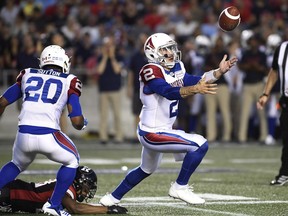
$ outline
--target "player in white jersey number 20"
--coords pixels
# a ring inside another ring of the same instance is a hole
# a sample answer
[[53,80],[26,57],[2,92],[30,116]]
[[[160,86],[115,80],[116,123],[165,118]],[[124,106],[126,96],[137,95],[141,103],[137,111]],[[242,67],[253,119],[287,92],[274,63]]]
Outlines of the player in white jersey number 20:
[[73,142],[60,130],[59,120],[63,109],[67,106],[69,114],[73,127],[78,130],[84,129],[88,122],[83,116],[79,99],[81,92],[82,84],[75,75],[69,74],[70,66],[70,59],[66,54],[64,49],[56,45],[50,45],[43,50],[40,57],[40,69],[28,68],[21,71],[17,78],[16,83],[8,88],[0,98],[0,115],[2,115],[6,107],[22,97],[23,102],[19,117],[18,130],[14,144],[12,160],[3,166],[0,172],[0,189],[13,180],[31,164],[38,153],[45,155],[48,159],[63,164],[56,175],[57,183],[50,199],[43,207],[44,213],[51,215],[63,215],[67,216],[70,215],[61,208],[61,202],[68,188],[73,182],[79,162],[79,154],[77,149]]
[[234,57],[227,61],[227,55],[225,55],[219,64],[219,68],[204,73],[202,77],[189,75],[185,70],[184,66],[181,60],[181,54],[175,41],[169,35],[162,33],[157,33],[150,36],[146,41],[144,48],[145,53],[149,63],[143,66],[140,72],[140,98],[143,104],[142,110],[140,116],[140,121],[137,132],[139,140],[142,145],[142,154],[140,166],[130,171],[125,178],[113,192],[102,197],[100,201],[102,205],[109,206],[119,203],[123,196],[144,179],[155,172],[161,161],[163,153],[174,153],[175,161],[183,161],[181,169],[175,183],[172,184],[169,191],[169,196],[182,200],[190,204],[202,204],[206,201],[193,193],[192,188],[188,184],[189,179],[204,157],[208,149],[208,145],[207,141],[203,136],[196,134],[188,134],[181,130],[176,130],[172,129],[173,124],[177,116],[178,100],[198,93],[203,94],[216,94],[217,86],[214,82],[230,69],[238,60]]

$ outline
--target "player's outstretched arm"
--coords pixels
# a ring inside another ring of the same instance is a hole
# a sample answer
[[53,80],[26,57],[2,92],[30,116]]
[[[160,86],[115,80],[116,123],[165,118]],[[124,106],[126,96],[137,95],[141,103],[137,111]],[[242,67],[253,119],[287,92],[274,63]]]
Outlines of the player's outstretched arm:
[[223,75],[228,72],[231,68],[232,67],[235,65],[238,60],[236,57],[232,57],[231,59],[227,60],[227,55],[225,54],[222,59],[220,63],[219,64],[219,68],[204,73],[203,76],[204,77],[206,77],[206,82],[210,83],[214,83],[216,81]]
[[6,100],[7,99],[2,96],[0,96],[0,117],[2,115],[5,109],[9,104],[10,103]]
[[15,84],[9,87],[4,93],[4,94],[0,96],[0,116],[2,115],[6,107],[10,104],[11,104],[17,100],[22,97],[22,94],[20,86],[16,83]]
[[219,64],[219,68],[215,70],[214,69],[214,74],[213,74],[216,79],[218,79],[224,74],[230,70],[236,63],[239,60],[235,57],[230,58],[232,59],[226,60],[227,59],[227,55],[225,54],[222,59],[220,63]]
[[62,201],[63,206],[67,209],[69,213],[74,214],[125,214],[129,211],[124,207],[118,206],[113,206],[107,207],[100,205],[94,205],[86,203],[80,203],[74,200],[70,197],[67,195],[66,194]]
[[207,83],[206,80],[205,75],[197,84],[192,86],[182,87],[180,89],[180,94],[182,98],[188,97],[189,96],[194,95],[198,93],[203,94],[216,94],[217,88],[217,84],[211,83]]

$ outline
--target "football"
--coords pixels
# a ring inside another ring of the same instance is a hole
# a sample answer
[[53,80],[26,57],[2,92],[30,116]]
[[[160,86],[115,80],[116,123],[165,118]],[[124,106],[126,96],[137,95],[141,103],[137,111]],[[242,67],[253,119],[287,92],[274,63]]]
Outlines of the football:
[[218,24],[221,29],[226,32],[234,30],[240,23],[241,20],[240,13],[237,7],[233,6],[232,6],[225,8],[220,14],[218,20]]

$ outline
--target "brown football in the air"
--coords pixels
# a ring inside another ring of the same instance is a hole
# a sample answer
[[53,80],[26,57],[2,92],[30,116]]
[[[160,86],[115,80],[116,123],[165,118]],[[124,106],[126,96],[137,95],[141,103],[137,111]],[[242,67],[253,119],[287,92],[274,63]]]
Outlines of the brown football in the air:
[[220,14],[218,20],[218,24],[220,28],[224,31],[231,31],[235,29],[240,23],[241,20],[240,13],[237,7],[233,6],[232,6],[225,8]]

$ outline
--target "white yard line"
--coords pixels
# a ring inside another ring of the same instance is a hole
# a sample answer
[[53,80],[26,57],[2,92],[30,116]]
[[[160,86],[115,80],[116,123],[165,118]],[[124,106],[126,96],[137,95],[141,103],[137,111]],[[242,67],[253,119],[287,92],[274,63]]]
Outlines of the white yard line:
[[182,202],[175,202],[171,203],[163,202],[146,202],[144,203],[121,203],[121,205],[126,206],[138,206],[145,207],[158,206],[162,206],[171,207],[179,209],[191,209],[191,211],[197,211],[209,213],[214,214],[228,215],[239,216],[250,216],[250,215],[239,213],[232,212],[222,211],[213,210],[205,208],[198,208],[191,205],[186,204]]
[[[262,201],[257,198],[240,196],[225,195],[217,194],[212,194],[208,193],[206,194],[197,194],[201,197],[205,198],[206,202],[201,208],[196,205],[190,205],[178,200],[173,199],[167,196],[159,197],[131,197],[122,199],[121,205],[126,206],[137,206],[144,207],[159,206],[163,206],[181,209],[190,209],[194,211],[198,211],[213,214],[229,215],[238,216],[251,216],[251,215],[240,213],[224,211],[219,211],[205,208],[205,206],[218,205],[241,205],[252,204],[250,205],[259,204],[288,204],[288,201],[280,200],[269,200],[271,201],[266,200]],[[102,196],[97,195],[96,198],[101,198]]]
[[[81,158],[81,163],[85,163],[97,165],[110,165],[122,163],[133,164],[138,164],[142,161],[141,160],[140,158],[127,158],[115,159],[96,158]],[[34,163],[43,164],[59,164],[48,159],[36,159],[35,158]],[[161,164],[175,164],[175,160],[174,158],[170,158],[166,157],[168,158],[164,158],[161,160]],[[202,162],[202,164],[212,164],[213,162],[213,160],[207,160],[205,158]]]
[[250,158],[244,159],[241,158],[237,159],[238,158],[230,160],[232,162],[230,163],[239,164],[249,164],[262,163],[260,164],[269,163],[278,163],[279,161],[279,159],[273,158],[269,159],[265,158],[255,158],[257,159],[253,158],[249,159]]
[[265,201],[230,201],[226,202],[220,201],[215,201],[207,202],[204,204],[211,205],[229,205],[233,204],[233,205],[237,204],[235,205],[242,204],[280,204],[278,203],[288,204],[288,201],[280,200],[267,200]]
[[[163,206],[175,208],[180,209],[190,209],[194,211],[204,212],[212,214],[230,215],[237,216],[250,216],[252,215],[240,213],[224,211],[220,211],[204,208],[200,208],[194,207],[197,205],[189,205],[181,201],[165,202],[149,201],[151,202],[132,202],[134,203],[126,202],[124,200],[123,204],[121,201],[121,205],[126,206],[139,206],[145,208],[145,207],[158,206]],[[201,206],[216,205],[226,205],[235,204],[239,205],[242,204],[277,204],[282,203],[287,205],[288,201],[284,201],[278,200],[276,201],[231,201],[233,202],[227,201],[208,201],[203,205]],[[159,197],[155,197],[155,199],[159,199]]]

